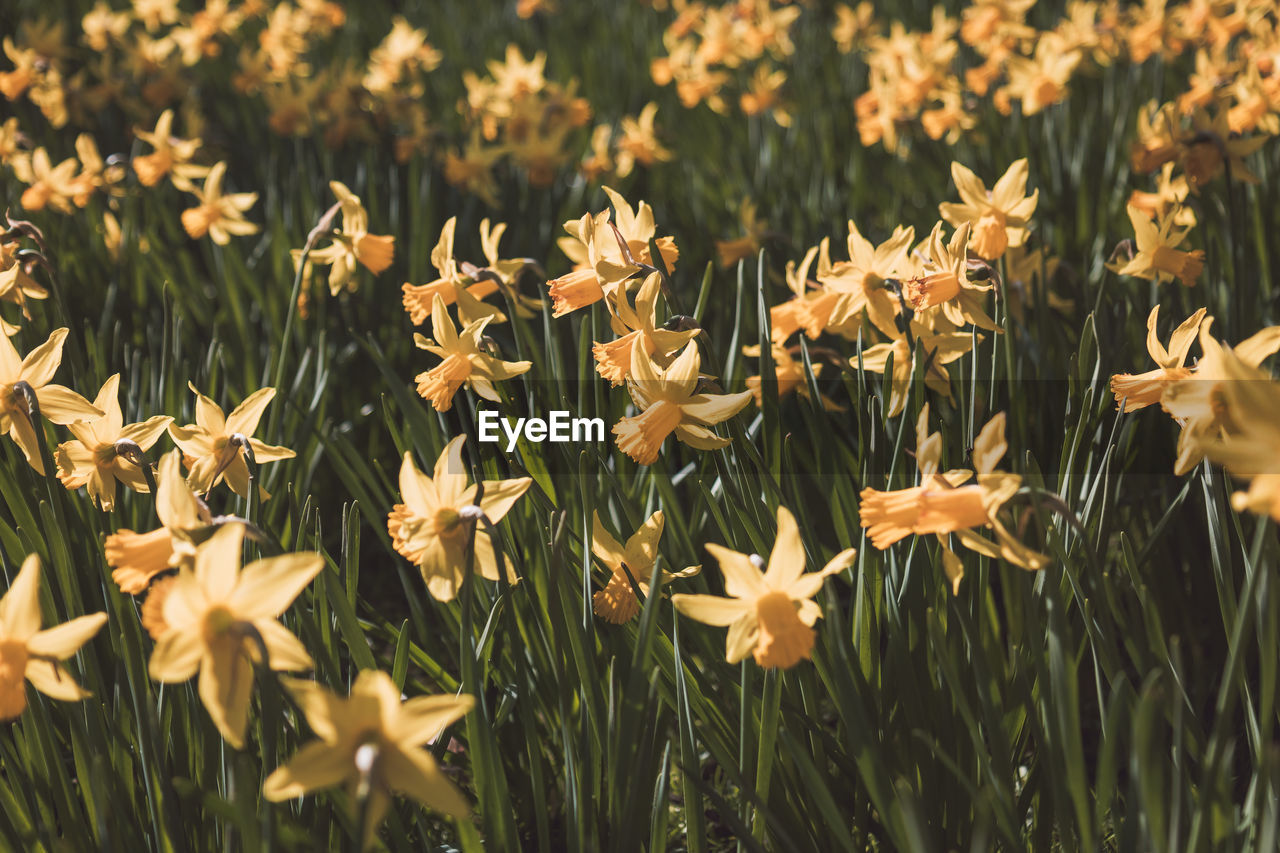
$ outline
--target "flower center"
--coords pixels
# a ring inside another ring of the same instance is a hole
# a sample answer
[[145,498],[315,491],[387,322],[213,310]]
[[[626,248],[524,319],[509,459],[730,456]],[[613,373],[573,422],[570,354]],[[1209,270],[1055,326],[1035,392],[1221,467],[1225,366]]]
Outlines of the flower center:
[[639,464],[648,465],[656,461],[660,447],[665,439],[680,423],[683,418],[683,411],[678,404],[667,401],[658,401],[639,415],[622,419],[613,428],[619,448]]
[[456,538],[462,534],[465,530],[460,513],[452,507],[444,507],[437,510],[433,518],[434,531],[437,536],[450,539]]
[[754,655],[756,661],[760,666],[788,668],[809,657],[814,643],[814,631],[800,619],[794,603],[786,593],[778,591],[767,594],[758,599],[756,607],[759,633]]
[[237,620],[234,615],[227,607],[218,605],[212,608],[205,614],[203,625],[203,636],[207,644],[224,636],[235,624]]

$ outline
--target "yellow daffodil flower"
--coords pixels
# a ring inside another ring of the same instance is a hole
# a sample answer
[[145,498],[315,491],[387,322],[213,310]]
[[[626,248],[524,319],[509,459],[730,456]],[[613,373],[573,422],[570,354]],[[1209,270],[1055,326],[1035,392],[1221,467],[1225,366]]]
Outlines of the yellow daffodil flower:
[[154,152],[133,158],[131,164],[141,183],[145,186],[154,186],[167,175],[173,175],[173,184],[183,191],[192,191],[192,180],[205,178],[210,172],[210,167],[197,165],[190,162],[203,144],[199,138],[187,140],[174,137],[172,132],[173,110],[165,110],[158,119],[153,131],[134,130],[134,136],[140,141],[153,146]]
[[[446,307],[457,302],[460,322],[465,325],[485,317],[492,322],[505,322],[505,315],[492,306],[479,301],[498,290],[498,282],[491,279],[476,281],[462,274],[454,257],[454,238],[457,216],[446,221],[438,241],[431,254],[431,263],[438,273],[438,279],[423,285],[413,285],[406,282],[402,287],[402,303],[414,325],[420,325],[430,316],[435,301],[438,297]],[[495,252],[497,239],[493,239]]]
[[[158,640],[149,662],[150,677],[164,683],[182,683],[199,673],[198,693],[216,727],[230,745],[238,749],[244,746],[255,663],[263,663],[274,671],[311,670],[314,662],[299,640],[276,620],[324,567],[324,560],[317,553],[296,553],[258,560],[240,569],[244,527],[226,524],[199,548],[192,568],[182,568],[163,602],[163,619],[167,629]],[[264,649],[268,660],[260,659]]]
[[815,640],[814,622],[822,615],[821,608],[812,599],[822,587],[824,579],[850,565],[856,553],[854,549],[844,550],[831,559],[820,572],[805,573],[805,552],[796,523],[790,512],[780,505],[777,515],[778,534],[765,571],[760,557],[747,555],[710,543],[705,547],[717,560],[724,575],[726,596],[676,594],[672,598],[673,604],[682,614],[705,624],[729,627],[726,643],[726,657],[729,664],[738,663],[751,653],[758,665],[768,668],[789,668],[810,657]]
[[[256,464],[292,458],[296,455],[288,448],[268,445],[253,437],[265,408],[275,396],[275,388],[262,388],[246,398],[227,416],[219,406],[189,383],[190,390],[196,394],[196,423],[183,426],[169,425],[170,436],[184,454],[184,463],[189,468],[188,482],[192,490],[205,495],[224,478],[235,493],[246,499],[249,494],[249,472],[244,453],[246,443],[252,450]],[[259,496],[265,500],[271,496],[259,485]]]
[[[368,233],[368,214],[360,199],[339,181],[330,181],[330,187],[339,202],[343,218],[342,228],[334,231],[330,245],[313,251],[308,256],[308,264],[326,264],[330,266],[328,283],[331,295],[336,296],[344,287],[349,291],[355,292],[358,282],[354,275],[358,263],[376,275],[388,268],[394,259],[394,236],[376,235]],[[295,264],[301,260],[301,250],[292,250]],[[310,279],[309,268],[303,275]]]
[[958,162],[952,162],[952,176],[962,200],[960,204],[945,202],[939,205],[941,217],[957,229],[966,222],[971,224],[969,247],[979,256],[989,261],[999,259],[1009,246],[1021,246],[1026,239],[1030,219],[1038,204],[1038,189],[1026,197],[1025,192],[1028,175],[1027,158],[1021,158],[1013,163],[990,191],[972,171]]
[[469,323],[459,332],[449,316],[442,299],[436,295],[432,311],[432,329],[435,341],[415,332],[415,345],[444,359],[434,368],[414,376],[418,393],[439,411],[447,411],[452,407],[454,395],[465,384],[481,397],[494,401],[501,400],[492,382],[509,379],[527,372],[532,366],[531,361],[507,362],[481,351],[481,337],[492,317],[483,316]]
[[[658,556],[658,543],[664,527],[664,514],[658,510],[622,546],[603,526],[597,513],[593,513],[592,552],[611,572],[610,579],[604,588],[593,595],[593,609],[597,616],[614,624],[622,624],[633,618],[639,611],[640,603],[631,585],[632,579],[644,595],[649,595],[654,566]],[[696,575],[700,570],[701,566],[692,566],[675,573],[662,571],[664,581]]]
[[90,422],[68,425],[75,439],[58,445],[55,456],[58,469],[57,476],[69,490],[87,485],[90,498],[106,512],[114,508],[117,480],[136,491],[146,493],[150,490],[141,467],[127,457],[134,445],[143,452],[149,450],[166,430],[173,419],[168,416],[154,416],[142,422],[124,426],[118,398],[119,373],[107,379],[93,404],[105,413],[103,417]]
[[[1038,570],[1047,563],[1047,558],[1020,543],[998,518],[998,512],[1017,492],[1021,485],[1021,476],[995,470],[995,466],[1007,450],[1004,412],[992,418],[975,439],[973,452],[974,470],[978,473],[976,485],[963,485],[975,472],[959,468],[938,474],[941,445],[941,435],[928,436],[926,407],[917,424],[918,461],[921,477],[921,485],[892,491],[864,488],[860,494],[860,525],[867,529],[873,545],[881,551],[909,535],[955,534],[965,547],[987,556],[1000,558],[1027,570]],[[944,566],[955,594],[963,573],[959,561],[944,544]],[[992,528],[996,536],[994,543],[974,532],[975,528]]]
[[344,783],[353,807],[365,801],[363,849],[369,846],[387,812],[392,793],[402,793],[435,810],[462,820],[471,813],[466,797],[444,776],[431,753],[422,748],[474,707],[474,698],[466,694],[422,696],[402,701],[400,689],[384,671],[364,670],[358,674],[346,699],[315,683],[286,678],[282,680],[302,711],[317,739],[304,744],[289,762],[273,771],[264,782],[263,795],[270,802],[280,802]]
[[1249,489],[1232,494],[1232,505],[1238,511],[1250,511],[1280,521],[1280,384],[1264,377],[1225,347],[1220,354],[1222,367],[1229,381],[1224,382],[1217,400],[1225,411],[1224,418],[1231,426],[1227,435],[1200,437],[1200,448],[1210,459],[1225,466],[1232,474],[1248,481]]
[[633,344],[631,360],[632,377],[628,380],[628,389],[640,414],[622,418],[612,429],[620,449],[640,465],[649,465],[656,461],[662,444],[672,432],[685,444],[700,450],[718,449],[728,445],[730,440],[717,435],[707,427],[728,419],[745,407],[753,396],[750,390],[731,394],[694,394],[699,375],[700,360],[696,343],[690,341],[667,369],[659,369],[645,350],[642,342],[638,339]]
[[828,240],[822,240],[818,257],[817,279],[822,286],[799,305],[799,321],[810,339],[816,339],[824,331],[834,331],[846,337],[856,338],[864,311],[878,329],[892,337],[897,336],[896,316],[899,309],[897,301],[885,287],[886,280],[899,278],[904,274],[908,248],[914,237],[914,228],[897,226],[890,238],[876,247],[862,235],[854,222],[849,220],[847,241],[849,260],[830,263],[828,252]]
[[[649,245],[656,232],[652,209],[642,200],[634,211],[620,194],[608,187],[603,187],[614,208],[613,225],[618,229],[615,233],[607,210],[595,215],[586,214],[580,220],[567,222],[564,227],[570,236],[558,240],[558,246],[575,264],[574,270],[566,275],[548,282],[554,316],[558,317],[606,298],[615,299],[619,288],[643,265],[653,265]],[[668,273],[674,269],[679,255],[673,237],[662,237],[655,240]],[[618,237],[619,233],[632,259],[625,258]]]
[[1160,402],[1165,389],[1171,383],[1192,376],[1192,370],[1184,365],[1189,350],[1196,337],[1207,310],[1202,308],[1195,312],[1173,331],[1167,351],[1158,339],[1156,330],[1159,308],[1157,304],[1150,313],[1147,322],[1147,349],[1152,359],[1159,365],[1158,369],[1139,374],[1116,374],[1111,377],[1110,386],[1116,400],[1118,409],[1122,404],[1124,412],[1132,412]]
[[1200,325],[1199,340],[1203,355],[1189,377],[1168,384],[1160,400],[1163,409],[1182,425],[1174,473],[1180,476],[1186,473],[1203,459],[1205,445],[1230,431],[1234,427],[1226,418],[1229,412],[1221,403],[1222,390],[1236,380],[1245,379],[1255,382],[1268,381],[1270,375],[1258,368],[1263,360],[1280,350],[1280,326],[1265,328],[1234,347],[1229,347],[1213,339],[1210,333],[1213,317],[1207,317]]
[[968,263],[967,248],[969,241],[970,223],[964,222],[953,234],[949,242],[944,245],[941,234],[941,223],[936,223],[928,240],[928,257],[924,262],[921,274],[903,283],[906,299],[916,313],[920,315],[936,307],[952,326],[960,327],[968,322],[983,329],[996,330],[997,326],[982,307],[983,296],[994,288],[991,284],[979,285],[970,280],[967,274]]
[[[475,523],[481,512],[494,524],[503,518],[515,502],[531,485],[533,479],[526,477],[502,481],[486,480],[477,511],[475,499],[478,487],[469,484],[462,461],[462,447],[466,436],[458,436],[450,441],[437,460],[432,477],[428,477],[417,468],[407,451],[399,475],[400,492],[404,503],[396,504],[388,518],[388,528],[395,550],[418,566],[431,595],[442,602],[452,600],[463,582],[467,565],[467,548],[471,535],[469,522]],[[499,580],[496,557],[488,531],[477,524],[474,534],[474,568],[484,579]],[[516,584],[518,578],[508,563],[506,580]]]
[[1127,205],[1128,214],[1135,233],[1136,254],[1124,264],[1110,263],[1107,267],[1121,275],[1129,275],[1162,283],[1178,279],[1186,286],[1193,286],[1203,269],[1205,256],[1202,250],[1188,252],[1175,249],[1185,238],[1191,229],[1176,229],[1177,208],[1166,210],[1154,221],[1135,206]]
[[201,187],[189,190],[198,198],[199,204],[182,212],[181,221],[184,228],[191,238],[198,239],[207,234],[217,245],[226,245],[232,235],[241,236],[252,234],[259,230],[259,226],[244,219],[243,213],[255,204],[258,196],[256,192],[223,194],[222,185],[227,167],[225,161],[220,161],[210,170]]
[[21,359],[9,336],[0,335],[0,430],[7,431],[36,471],[43,475],[44,470],[35,429],[40,428],[33,424],[15,386],[19,382],[25,382],[34,392],[41,414],[55,424],[66,425],[94,420],[103,416],[103,411],[66,387],[49,383],[61,363],[62,349],[68,330],[61,327],[53,331],[44,343]]
[[634,343],[638,342],[647,354],[664,361],[666,357],[692,340],[701,330],[673,331],[656,327],[656,305],[661,286],[661,276],[657,273],[651,273],[642,284],[633,309],[624,294],[620,293],[616,305],[616,314],[610,318],[613,330],[620,337],[609,343],[594,343],[592,350],[599,374],[616,386],[631,374],[631,356]]
[[0,722],[19,717],[27,706],[25,682],[29,681],[41,693],[61,701],[78,701],[90,695],[74,680],[61,663],[75,654],[108,620],[105,612],[78,617],[57,627],[41,630],[42,617],[39,599],[40,561],[36,554],[28,556],[13,583],[0,600]]
[[[925,364],[925,386],[950,399],[950,378],[946,365],[960,358],[972,349],[973,337],[971,333],[959,331],[935,332],[912,320],[911,327],[914,337],[922,351],[922,358]],[[856,355],[850,359],[850,366],[857,370],[860,359],[864,371],[883,374],[892,353],[892,380],[888,414],[892,417],[901,414],[905,408],[911,383],[915,370],[915,351],[903,335],[890,342],[877,344],[862,350],[860,357]]]

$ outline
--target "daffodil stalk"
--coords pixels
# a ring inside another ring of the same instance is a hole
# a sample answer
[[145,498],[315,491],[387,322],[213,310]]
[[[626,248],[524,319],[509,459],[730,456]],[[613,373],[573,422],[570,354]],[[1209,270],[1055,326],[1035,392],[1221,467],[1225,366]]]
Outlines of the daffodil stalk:
[[[341,202],[337,202],[326,210],[308,236],[298,260],[279,352],[276,360],[274,381],[270,387],[281,388],[286,354],[292,329],[309,256],[315,248],[318,241],[329,231],[335,217],[341,209]],[[278,408],[272,412],[269,423],[268,434],[278,441],[277,425],[280,413]],[[263,384],[268,374],[264,368]]]
[[145,452],[135,441],[125,438],[116,441],[113,449],[116,455],[121,456],[139,467],[147,484],[154,501],[158,488],[152,464]]
[[19,414],[27,417],[36,436],[49,501],[60,529],[66,529],[62,505],[57,494],[60,490],[55,488],[55,468],[41,420],[39,402],[36,392],[28,382],[21,380],[13,384],[14,396],[20,401]]

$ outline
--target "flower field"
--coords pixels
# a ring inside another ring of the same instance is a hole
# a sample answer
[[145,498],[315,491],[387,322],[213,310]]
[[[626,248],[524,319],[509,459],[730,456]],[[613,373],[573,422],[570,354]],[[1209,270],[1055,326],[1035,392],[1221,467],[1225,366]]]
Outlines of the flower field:
[[1280,845],[1280,384],[1280,12],[1264,0],[977,0],[972,3],[667,0],[348,3],[331,0],[8,0],[0,13],[0,671],[0,850],[920,851],[1011,850],[1275,851]]

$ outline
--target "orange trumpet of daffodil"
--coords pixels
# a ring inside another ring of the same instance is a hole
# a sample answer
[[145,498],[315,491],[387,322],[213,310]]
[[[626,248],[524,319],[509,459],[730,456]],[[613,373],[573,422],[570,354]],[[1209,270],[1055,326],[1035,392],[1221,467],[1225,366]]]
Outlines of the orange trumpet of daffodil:
[[494,401],[501,400],[492,382],[509,379],[527,372],[532,366],[531,361],[507,362],[481,351],[481,337],[493,316],[482,316],[470,322],[459,332],[449,316],[442,298],[436,295],[432,310],[432,329],[435,341],[416,332],[414,336],[416,346],[442,358],[443,362],[415,377],[418,393],[438,411],[448,411],[458,390],[465,384],[481,397]]
[[850,565],[857,551],[848,548],[831,559],[820,572],[805,573],[805,552],[796,523],[791,513],[780,505],[777,514],[778,534],[765,571],[763,561],[756,555],[749,556],[715,544],[707,544],[706,548],[717,560],[724,575],[726,596],[677,594],[672,597],[673,604],[682,614],[705,624],[729,627],[726,643],[726,660],[733,665],[752,653],[758,665],[768,668],[789,668],[810,657],[815,640],[814,622],[822,615],[821,609],[812,599],[822,587],[824,579]]
[[673,431],[681,442],[700,450],[714,450],[728,445],[730,441],[715,434],[709,427],[737,414],[752,398],[751,390],[730,394],[694,394],[699,374],[700,360],[696,343],[690,341],[667,369],[659,369],[646,352],[641,341],[637,339],[633,344],[631,360],[632,376],[627,385],[636,407],[642,410],[638,415],[622,418],[613,428],[620,449],[639,464],[648,465],[656,461],[663,442]]
[[[403,503],[395,504],[388,518],[388,528],[395,550],[418,566],[431,595],[442,602],[452,600],[463,582],[467,566],[467,549],[472,536],[470,528],[482,514],[496,525],[533,482],[529,477],[501,481],[487,480],[483,482],[483,495],[476,505],[477,486],[469,484],[462,462],[462,447],[466,436],[458,436],[447,444],[437,461],[431,478],[417,468],[407,451],[398,477]],[[477,526],[474,532],[474,570],[489,580],[499,580],[496,557],[488,531]],[[519,579],[508,564],[507,581],[515,584]]]
[[108,620],[105,612],[78,617],[57,627],[41,630],[42,617],[39,599],[40,561],[36,554],[28,556],[13,583],[0,600],[0,721],[12,720],[22,714],[27,705],[25,682],[29,681],[41,693],[62,701],[78,701],[91,695],[78,685],[61,663],[74,655]]
[[1147,349],[1152,359],[1159,365],[1157,369],[1140,374],[1116,374],[1111,377],[1110,386],[1116,400],[1118,409],[1122,404],[1124,413],[1132,412],[1160,402],[1165,389],[1169,384],[1191,376],[1193,369],[1183,366],[1190,348],[1195,339],[1206,312],[1203,308],[1196,311],[1172,332],[1167,350],[1158,340],[1156,328],[1159,308],[1157,304],[1150,313],[1147,322]]
[[234,524],[223,526],[197,550],[193,568],[182,568],[163,601],[164,633],[159,637],[149,662],[150,677],[164,683],[184,682],[199,673],[198,693],[220,733],[234,748],[243,748],[256,662],[276,671],[311,670],[314,662],[299,640],[276,620],[324,567],[324,560],[316,553],[294,553],[258,560],[240,569],[244,526]]

